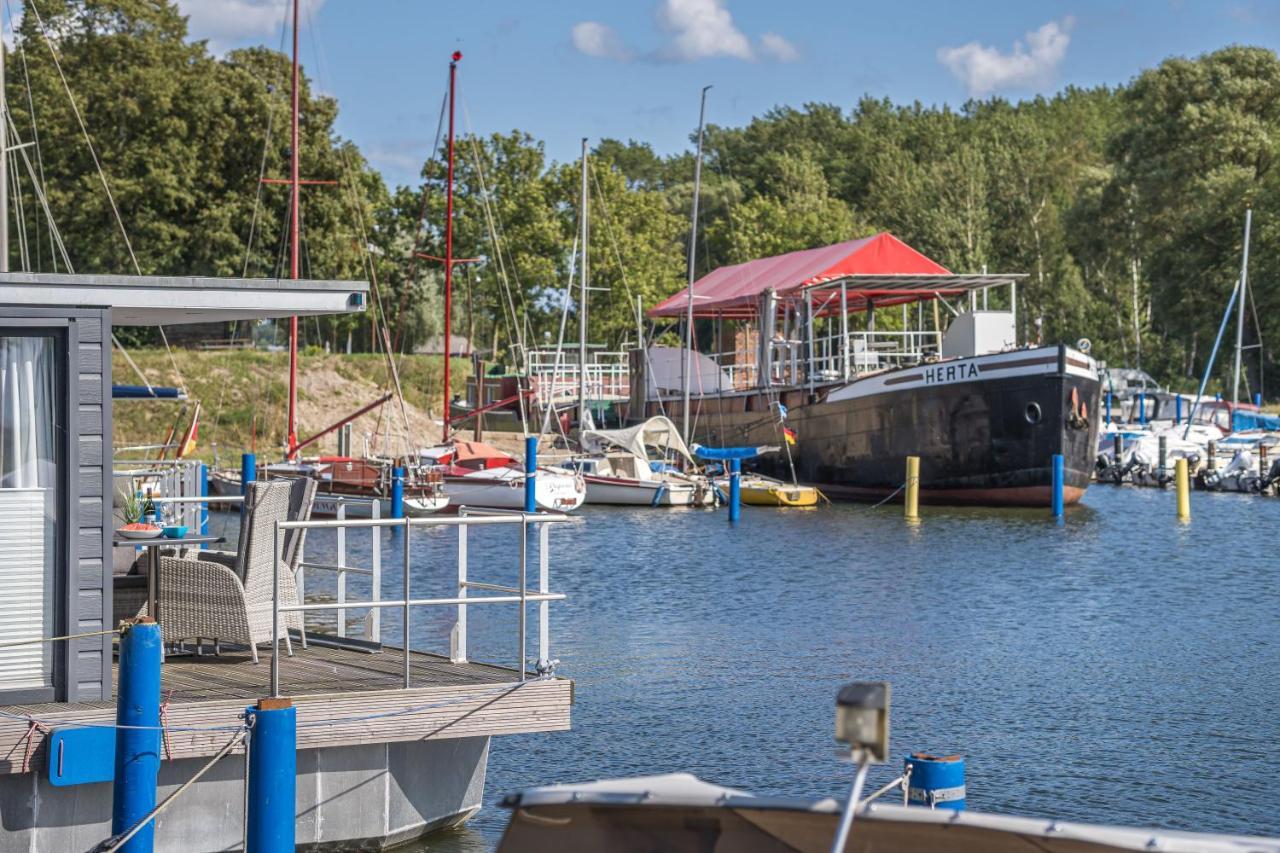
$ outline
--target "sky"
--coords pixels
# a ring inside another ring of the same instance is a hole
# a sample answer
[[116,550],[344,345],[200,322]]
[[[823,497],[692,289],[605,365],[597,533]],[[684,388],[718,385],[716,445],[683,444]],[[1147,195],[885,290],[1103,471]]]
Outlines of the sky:
[[[576,160],[583,136],[593,143],[607,137],[649,142],[660,155],[685,150],[697,125],[699,90],[708,84],[707,122],[739,126],[777,106],[824,102],[851,108],[863,95],[936,105],[995,95],[1020,99],[1075,86],[1118,85],[1172,55],[1195,56],[1233,43],[1280,47],[1280,0],[1074,0],[869,3],[862,0],[561,0],[448,3],[438,0],[302,0],[301,59],[319,89],[339,99],[338,133],[354,141],[391,186],[414,182],[435,138],[451,52],[463,52],[458,74],[459,132],[528,132],[545,143],[549,159]],[[214,53],[254,43],[280,47],[287,0],[179,0],[194,38],[207,39]]]

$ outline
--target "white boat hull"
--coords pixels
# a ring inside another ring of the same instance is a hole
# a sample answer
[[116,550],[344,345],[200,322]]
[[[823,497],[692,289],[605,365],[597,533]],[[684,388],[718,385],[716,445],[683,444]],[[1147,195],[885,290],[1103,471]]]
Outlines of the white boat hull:
[[659,481],[641,481],[616,478],[586,476],[586,503],[596,505],[655,506],[690,506],[694,504],[695,492],[693,485],[684,483],[663,483]]
[[[524,473],[508,468],[486,470],[463,476],[445,476],[445,492],[452,506],[524,510]],[[558,512],[572,512],[584,503],[586,487],[581,479],[573,475],[540,469],[535,477],[535,502],[539,510]]]

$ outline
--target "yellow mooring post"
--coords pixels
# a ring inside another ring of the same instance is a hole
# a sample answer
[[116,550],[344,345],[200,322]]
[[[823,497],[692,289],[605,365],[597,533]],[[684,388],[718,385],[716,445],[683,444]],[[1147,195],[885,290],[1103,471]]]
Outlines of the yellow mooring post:
[[1190,521],[1191,516],[1190,505],[1190,494],[1189,467],[1187,458],[1178,458],[1176,462],[1175,475],[1177,498],[1177,513],[1179,521]]
[[906,463],[906,480],[905,484],[906,492],[904,504],[904,518],[908,520],[918,520],[919,490],[919,456],[908,456]]

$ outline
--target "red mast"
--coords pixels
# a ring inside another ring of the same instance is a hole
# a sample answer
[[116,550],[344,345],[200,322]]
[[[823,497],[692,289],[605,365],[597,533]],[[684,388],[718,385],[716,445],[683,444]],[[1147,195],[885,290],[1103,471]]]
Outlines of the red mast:
[[457,64],[462,57],[461,51],[454,51],[450,65],[447,188],[445,235],[446,240],[445,255],[444,326],[443,340],[444,344],[443,384],[444,388],[443,441],[448,443],[450,435],[450,403],[451,299],[452,271],[454,264],[452,239],[454,187],[454,108]]
[[[291,137],[290,192],[290,278],[296,281],[299,277],[299,77],[298,50],[299,0],[293,2],[292,50]],[[289,327],[289,391],[286,459],[291,461],[297,458],[297,384],[298,362],[298,316],[291,316]]]

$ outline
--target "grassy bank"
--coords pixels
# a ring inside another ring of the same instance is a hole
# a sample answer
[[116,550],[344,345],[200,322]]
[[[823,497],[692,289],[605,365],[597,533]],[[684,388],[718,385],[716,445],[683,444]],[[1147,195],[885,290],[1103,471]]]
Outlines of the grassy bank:
[[[262,454],[280,447],[284,442],[288,383],[288,356],[286,352],[173,350],[172,356],[160,349],[130,351],[129,355],[152,384],[185,386],[191,399],[203,403],[197,455],[209,461],[215,444],[224,463],[252,445]],[[341,355],[310,351],[300,354],[299,383],[299,436],[305,438],[373,400],[390,388],[385,358],[374,354]],[[410,429],[425,433],[433,417],[439,416],[442,398],[442,357],[413,355],[403,358],[400,371]],[[171,401],[121,400],[114,403],[114,442],[115,446],[161,443],[177,417],[182,405]],[[386,406],[356,421],[355,435],[385,430],[382,414],[393,416],[393,430],[402,431],[400,410]],[[113,380],[118,384],[136,384],[140,380],[119,351],[113,354]],[[456,393],[460,392],[471,366],[463,360],[453,360],[452,380]],[[330,436],[320,447],[331,450],[337,440]]]

